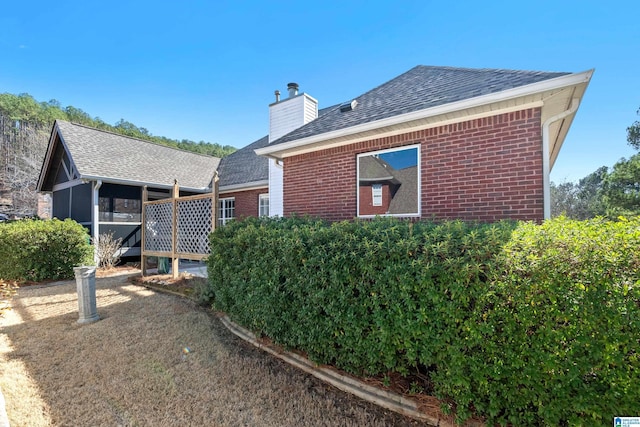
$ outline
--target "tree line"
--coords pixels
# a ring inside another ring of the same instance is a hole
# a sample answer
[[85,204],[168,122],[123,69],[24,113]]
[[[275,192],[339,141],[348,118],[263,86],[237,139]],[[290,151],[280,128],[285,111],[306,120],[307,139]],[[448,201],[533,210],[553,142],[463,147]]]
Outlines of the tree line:
[[145,127],[139,127],[128,121],[121,119],[112,126],[98,117],[92,117],[81,109],[71,106],[62,107],[56,99],[40,103],[27,93],[16,95],[3,92],[0,96],[0,211],[20,215],[34,215],[37,210],[37,194],[35,190],[53,123],[57,119],[76,123],[99,129],[149,141],[163,145],[217,157],[223,157],[235,151],[235,147],[202,141],[197,142],[186,139],[179,140],[153,135]]
[[[627,216],[640,215],[640,152],[627,158],[623,158],[616,163],[611,168],[603,166],[576,183],[566,182],[559,184],[551,183],[552,216],[566,215],[568,217],[576,219],[586,219],[601,216],[616,218],[620,216]],[[627,128],[627,142],[633,148],[640,151],[640,121],[636,121]]]

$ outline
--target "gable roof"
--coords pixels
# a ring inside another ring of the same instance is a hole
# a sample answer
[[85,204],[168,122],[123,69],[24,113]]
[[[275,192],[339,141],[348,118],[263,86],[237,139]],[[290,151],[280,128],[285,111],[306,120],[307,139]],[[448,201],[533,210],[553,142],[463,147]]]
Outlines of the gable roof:
[[52,191],[54,175],[55,159],[60,159],[64,151],[68,152],[77,174],[77,179],[92,180],[131,185],[148,185],[160,188],[170,188],[176,179],[182,189],[193,191],[204,191],[209,188],[216,170],[220,162],[220,158],[185,151],[122,135],[56,119],[38,183],[38,191]]
[[548,72],[493,69],[477,69],[446,67],[426,66],[419,65],[397,77],[355,98],[357,105],[353,111],[343,112],[338,108],[334,108],[323,117],[295,130],[271,143],[277,144],[357,125],[449,103],[518,87],[569,74],[564,72]]
[[[332,108],[321,117],[279,138],[268,146],[257,150],[258,154],[279,158],[323,148],[329,146],[337,146],[387,135],[403,133],[440,124],[447,121],[462,121],[471,116],[499,114],[496,110],[515,109],[518,105],[543,106],[543,119],[565,110],[574,98],[580,100],[594,70],[581,73],[526,71],[495,69],[478,69],[426,66],[417,66],[403,74],[355,98],[357,104],[353,110],[343,112],[339,105]],[[565,137],[568,127],[558,124],[552,137],[552,164]],[[565,119],[570,124],[573,114]],[[546,106],[548,100],[554,105]]]
[[359,158],[359,180],[362,182],[370,182],[391,181],[395,180],[394,172],[397,172],[389,163],[379,157],[368,155]]
[[268,185],[268,158],[256,155],[254,150],[268,145],[269,139],[267,135],[243,148],[221,159],[219,167],[219,188],[223,190],[237,186],[258,185]]

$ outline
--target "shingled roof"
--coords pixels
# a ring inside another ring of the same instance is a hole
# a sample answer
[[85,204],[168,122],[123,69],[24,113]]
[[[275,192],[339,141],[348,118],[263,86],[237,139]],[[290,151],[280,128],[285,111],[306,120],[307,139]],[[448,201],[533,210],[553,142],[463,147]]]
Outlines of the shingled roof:
[[271,146],[317,135],[424,109],[519,87],[566,75],[571,73],[557,72],[525,71],[494,69],[477,69],[429,66],[420,65],[389,81],[355,98],[357,105],[352,111],[342,112],[338,104],[317,119],[272,142]]
[[46,178],[51,162],[46,161],[56,152],[60,153],[59,140],[66,149],[79,175],[78,179],[96,180],[100,179],[106,182],[124,183],[162,187],[169,187],[177,180],[181,188],[193,191],[206,190],[210,185],[215,172],[220,162],[219,158],[176,149],[146,141],[88,127],[83,125],[57,120],[53,126],[57,133],[52,137],[38,187],[42,191],[51,191],[52,182]]
[[[243,186],[247,186],[263,184],[267,184],[269,176],[268,163],[267,157],[257,155],[254,150],[265,147],[269,145],[269,138],[268,135],[252,143],[221,159],[218,171],[220,179],[219,186],[221,190]],[[335,105],[317,110],[319,118],[340,105]]]
[[220,188],[252,183],[257,184],[268,180],[268,159],[265,157],[257,156],[253,150],[264,147],[269,144],[269,138],[266,136],[223,158],[220,162],[218,171],[220,179],[219,184]]

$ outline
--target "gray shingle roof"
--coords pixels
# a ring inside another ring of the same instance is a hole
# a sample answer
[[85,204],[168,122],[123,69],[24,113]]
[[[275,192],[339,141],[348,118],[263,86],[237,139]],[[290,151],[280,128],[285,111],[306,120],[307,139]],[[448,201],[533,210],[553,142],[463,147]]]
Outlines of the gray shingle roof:
[[219,186],[221,187],[268,180],[268,158],[256,155],[254,150],[268,145],[268,135],[258,140],[222,159],[219,166]]
[[377,157],[369,155],[359,158],[359,180],[362,181],[372,182],[383,181],[391,181],[395,179],[394,176],[395,169],[387,162]]
[[473,69],[449,67],[418,66],[356,98],[358,104],[353,111],[341,112],[338,104],[327,109],[328,111],[317,119],[295,130],[271,143],[275,145],[383,119],[399,115],[506,90],[566,75],[571,73],[557,72],[523,71],[496,69]]
[[418,213],[418,198],[415,196],[418,194],[417,179],[417,165],[403,169],[397,170],[394,173],[395,178],[400,182],[400,185],[392,198],[389,208],[389,213],[394,214]]
[[176,178],[181,188],[204,189],[208,187],[220,162],[219,158],[198,154],[80,125],[58,120],[57,125],[63,140],[81,177],[87,177],[138,182],[142,184],[158,184],[171,186]]
[[[268,135],[252,143],[221,159],[220,165],[218,170],[220,179],[219,184],[220,187],[231,186],[253,183],[268,180],[268,158],[256,155],[254,150],[270,145]],[[340,105],[335,105],[318,110],[318,116],[322,116]]]

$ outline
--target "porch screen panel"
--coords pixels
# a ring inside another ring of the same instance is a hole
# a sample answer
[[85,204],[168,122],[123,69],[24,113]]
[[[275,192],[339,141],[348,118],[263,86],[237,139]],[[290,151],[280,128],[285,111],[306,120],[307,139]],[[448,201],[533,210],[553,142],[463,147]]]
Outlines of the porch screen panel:
[[69,218],[70,202],[70,195],[71,189],[67,188],[62,190],[56,191],[53,192],[53,217],[60,219],[64,219]]
[[91,184],[81,184],[71,188],[72,195],[71,200],[71,218],[78,222],[91,222],[92,218],[92,188]]

